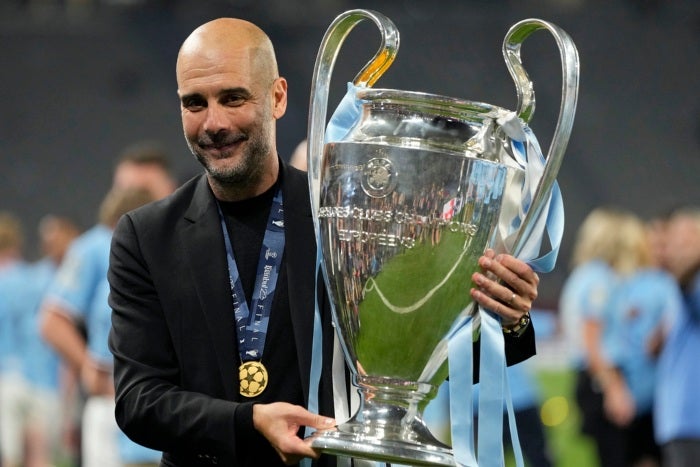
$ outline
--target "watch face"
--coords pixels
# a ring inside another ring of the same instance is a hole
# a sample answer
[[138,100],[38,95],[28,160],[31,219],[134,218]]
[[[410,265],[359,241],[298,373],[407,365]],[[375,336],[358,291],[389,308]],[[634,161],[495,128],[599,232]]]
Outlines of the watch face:
[[529,314],[526,314],[513,326],[509,328],[504,327],[503,330],[504,333],[518,337],[523,334],[530,322],[530,318]]

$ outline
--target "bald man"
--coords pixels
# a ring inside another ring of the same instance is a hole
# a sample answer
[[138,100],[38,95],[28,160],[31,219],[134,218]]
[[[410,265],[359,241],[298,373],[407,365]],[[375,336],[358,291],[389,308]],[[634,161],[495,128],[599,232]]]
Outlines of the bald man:
[[[263,31],[249,22],[223,17],[200,26],[185,40],[178,54],[176,73],[184,134],[191,151],[204,168],[204,173],[184,184],[173,196],[123,217],[115,230],[110,262],[112,325],[109,344],[115,360],[116,414],[119,425],[135,441],[164,452],[161,466],[228,465],[257,467],[294,464],[306,456],[316,459],[317,465],[335,465],[336,458],[316,453],[302,438],[304,426],[325,429],[335,425],[331,373],[333,335],[328,300],[323,290],[317,295],[322,313],[324,366],[319,389],[319,414],[308,412],[316,274],[316,252],[306,173],[287,165],[276,153],[276,122],[284,115],[287,103],[287,81],[279,76],[272,43]],[[528,307],[537,294],[537,277],[526,264],[507,256],[498,262],[483,257],[485,269],[500,277],[518,277],[521,284],[518,294]],[[480,275],[481,291],[473,291],[476,300],[488,305],[496,293],[511,295],[498,282]],[[517,345],[507,347],[510,356],[522,360],[534,353],[534,341],[526,333]],[[506,318],[516,323],[525,312],[502,306]]]

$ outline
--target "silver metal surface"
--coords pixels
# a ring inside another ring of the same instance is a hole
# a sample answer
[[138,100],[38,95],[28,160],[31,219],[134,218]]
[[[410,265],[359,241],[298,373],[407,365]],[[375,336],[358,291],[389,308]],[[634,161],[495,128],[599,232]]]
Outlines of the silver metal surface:
[[[337,17],[325,34],[314,69],[308,139],[309,186],[316,234],[321,250],[323,275],[332,301],[335,326],[361,400],[360,407],[348,421],[328,431],[317,431],[312,437],[312,447],[332,454],[414,465],[456,465],[450,448],[434,438],[423,421],[421,413],[447,375],[447,340],[451,330],[474,311],[470,294],[471,276],[484,249],[493,243],[504,204],[512,211],[521,201],[526,169],[513,157],[511,141],[499,123],[514,113],[488,104],[417,92],[370,88],[392,62],[398,49],[398,32],[390,20],[372,10],[351,10]],[[329,84],[334,63],[343,40],[356,24],[367,18],[375,23],[383,36],[380,48],[355,79],[360,115],[342,140],[325,142],[325,126]],[[554,26],[539,20],[528,20],[511,29],[504,43],[504,51],[519,94],[518,114],[526,124],[534,113],[534,90],[519,60],[519,44],[534,30],[548,28],[566,48],[562,53],[567,69],[577,68],[577,56],[568,36]],[[529,209],[535,213],[519,226],[525,238],[549,195],[571,127],[559,124],[545,169],[547,175]],[[562,112],[573,112],[577,82],[567,81]],[[573,116],[559,117],[569,123]]]

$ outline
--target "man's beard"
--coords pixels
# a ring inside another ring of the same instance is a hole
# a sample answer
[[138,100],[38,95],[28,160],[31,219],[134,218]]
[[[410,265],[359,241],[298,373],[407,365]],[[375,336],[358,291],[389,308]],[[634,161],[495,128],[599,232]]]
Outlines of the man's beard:
[[[251,134],[244,136],[239,139],[245,142],[241,159],[237,165],[218,168],[214,167],[206,157],[198,152],[192,143],[188,139],[188,146],[195,157],[204,167],[210,179],[222,186],[239,186],[255,184],[260,178],[264,171],[264,162],[271,150],[270,145],[264,137],[266,133],[262,127],[259,130]],[[198,145],[209,143],[211,145],[211,138],[205,137],[198,140]],[[218,140],[233,139],[230,135],[219,135],[214,139]]]

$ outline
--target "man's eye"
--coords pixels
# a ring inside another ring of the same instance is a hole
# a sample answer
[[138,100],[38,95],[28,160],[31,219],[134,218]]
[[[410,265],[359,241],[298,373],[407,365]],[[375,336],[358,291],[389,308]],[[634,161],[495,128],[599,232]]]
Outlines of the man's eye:
[[187,98],[182,100],[182,107],[190,111],[197,111],[202,109],[206,107],[206,103],[204,100],[196,98]]
[[224,105],[233,106],[238,106],[243,105],[246,101],[245,97],[246,96],[233,94],[234,95],[228,95],[222,99]]

